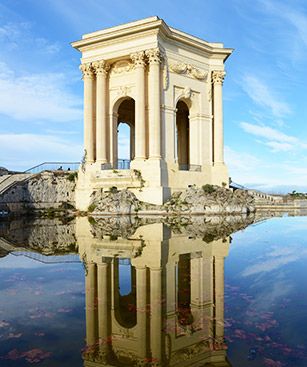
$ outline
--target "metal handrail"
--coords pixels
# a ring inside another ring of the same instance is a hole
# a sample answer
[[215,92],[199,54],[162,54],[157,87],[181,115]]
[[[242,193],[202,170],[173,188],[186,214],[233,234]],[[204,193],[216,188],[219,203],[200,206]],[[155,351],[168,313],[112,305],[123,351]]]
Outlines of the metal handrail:
[[130,169],[130,160],[128,159],[118,159],[117,162],[117,168],[120,169]]
[[55,171],[58,170],[69,171],[73,171],[78,170],[80,163],[81,162],[44,162],[42,163],[37,165],[30,168],[23,172],[24,173],[38,173],[47,170]]

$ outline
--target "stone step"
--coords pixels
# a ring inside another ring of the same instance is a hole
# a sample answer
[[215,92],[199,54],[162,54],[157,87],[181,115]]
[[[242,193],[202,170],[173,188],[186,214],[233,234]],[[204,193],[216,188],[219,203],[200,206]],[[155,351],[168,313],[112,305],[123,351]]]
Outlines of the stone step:
[[24,181],[35,175],[31,174],[15,174],[11,175],[1,176],[1,178],[6,177],[0,181],[0,195],[4,194],[5,192],[17,183]]

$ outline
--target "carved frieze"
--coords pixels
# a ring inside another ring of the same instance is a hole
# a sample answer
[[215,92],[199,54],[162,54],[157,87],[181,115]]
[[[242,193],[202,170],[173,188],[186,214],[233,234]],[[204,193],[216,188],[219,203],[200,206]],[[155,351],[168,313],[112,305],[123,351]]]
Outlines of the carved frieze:
[[192,78],[200,80],[204,80],[207,76],[208,72],[201,70],[190,64],[185,63],[175,62],[176,63],[171,63],[169,66],[170,71],[174,72],[175,73],[185,75]]
[[119,61],[113,64],[111,70],[111,74],[120,74],[124,73],[129,72],[134,69],[134,64],[127,60],[122,60],[124,61]]
[[127,86],[121,86],[118,88],[117,95],[120,96],[126,96],[131,93],[131,87]]

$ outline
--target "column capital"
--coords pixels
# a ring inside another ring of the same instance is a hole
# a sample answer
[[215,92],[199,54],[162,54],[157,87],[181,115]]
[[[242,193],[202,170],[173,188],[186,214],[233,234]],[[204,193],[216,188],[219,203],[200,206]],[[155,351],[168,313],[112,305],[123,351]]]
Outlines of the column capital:
[[135,67],[139,67],[144,68],[145,66],[145,52],[143,51],[139,51],[141,52],[132,53],[130,56],[131,59],[134,64]]
[[154,48],[146,50],[145,53],[148,59],[149,64],[160,64],[162,61],[162,54],[161,50],[157,47],[158,48]]
[[88,78],[93,79],[94,77],[94,71],[91,63],[87,63],[85,64],[81,64],[79,67],[80,71],[82,72],[83,78]]
[[212,83],[217,84],[215,83],[219,84],[223,84],[224,79],[226,74],[224,71],[212,71]]
[[108,72],[110,69],[110,65],[104,60],[100,60],[92,63],[92,67],[96,75],[102,75],[106,76]]

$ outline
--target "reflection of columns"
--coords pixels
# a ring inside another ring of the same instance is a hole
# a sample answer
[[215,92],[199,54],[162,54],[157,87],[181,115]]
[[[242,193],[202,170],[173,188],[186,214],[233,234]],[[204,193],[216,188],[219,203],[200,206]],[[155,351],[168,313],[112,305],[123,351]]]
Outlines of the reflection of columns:
[[86,289],[86,341],[88,346],[94,345],[97,340],[97,308],[95,304],[96,299],[97,281],[97,273],[96,264],[92,263],[87,264],[88,269],[88,273],[86,276],[86,285],[85,283]]
[[160,72],[161,54],[159,48],[155,48],[145,51],[149,61],[148,95],[149,109],[149,158],[161,158],[161,122],[160,99],[161,90],[160,83]]
[[93,62],[93,67],[95,71],[96,75],[96,160],[101,164],[107,163],[107,138],[106,105],[106,81],[107,73],[109,69],[109,65],[102,61]]
[[136,293],[137,299],[137,325],[139,333],[139,354],[141,358],[146,358],[146,334],[147,336],[146,327],[147,310],[146,307],[147,306],[146,299],[147,290],[146,287],[146,267],[142,268],[136,268],[136,275],[137,295]]
[[150,330],[151,350],[152,358],[157,361],[161,363],[161,352],[162,344],[161,346],[162,330],[162,287],[162,268],[150,268],[150,294],[151,316]]
[[215,257],[215,306],[216,328],[216,335],[217,339],[224,336],[224,257]]
[[145,55],[143,51],[139,52],[131,55],[131,58],[135,65],[136,77],[136,90],[135,113],[135,159],[145,159],[146,152],[145,147],[146,138],[145,133]]
[[107,306],[108,306],[108,263],[98,263],[98,316],[99,328],[98,328],[100,344],[104,347],[107,347],[108,329],[108,318],[109,318]]
[[95,157],[95,145],[94,135],[95,131],[94,110],[94,104],[95,90],[94,77],[93,70],[91,64],[83,64],[79,67],[83,74],[84,86],[84,147],[86,154],[86,161],[93,164]]
[[222,92],[222,88],[223,82],[225,75],[225,71],[212,71],[213,95],[214,95],[213,102],[213,106],[214,128],[214,145],[213,149],[214,153],[214,163],[224,163],[224,155],[223,150],[224,152],[223,129],[223,109]]
[[203,266],[202,276],[201,280],[203,289],[202,290],[202,299],[204,310],[204,320],[207,325],[208,335],[213,336],[214,332],[213,328],[215,324],[214,319],[214,286],[213,281],[214,283],[213,262],[213,257],[212,256],[208,257],[203,257]]

